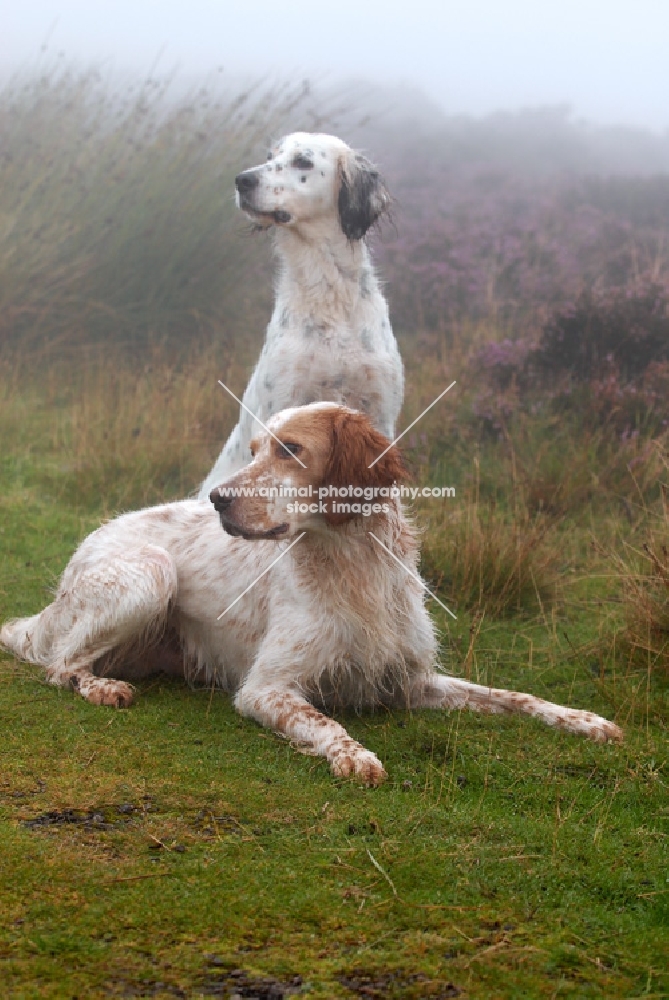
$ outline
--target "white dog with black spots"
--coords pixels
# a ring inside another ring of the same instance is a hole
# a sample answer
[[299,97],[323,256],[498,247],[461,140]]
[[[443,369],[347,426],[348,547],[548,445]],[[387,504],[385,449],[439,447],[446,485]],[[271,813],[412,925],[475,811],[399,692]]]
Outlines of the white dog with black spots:
[[269,153],[267,162],[244,171],[236,177],[237,204],[260,228],[273,227],[278,269],[275,305],[260,358],[244,395],[239,420],[200,490],[199,499],[207,498],[211,489],[250,462],[249,443],[260,428],[252,413],[264,423],[281,409],[322,401],[336,402],[366,413],[376,429],[392,440],[403,399],[403,366],[389,320],[387,304],[374,272],[364,236],[390,205],[390,196],[378,171],[367,159],[334,136],[296,132],[282,139]]

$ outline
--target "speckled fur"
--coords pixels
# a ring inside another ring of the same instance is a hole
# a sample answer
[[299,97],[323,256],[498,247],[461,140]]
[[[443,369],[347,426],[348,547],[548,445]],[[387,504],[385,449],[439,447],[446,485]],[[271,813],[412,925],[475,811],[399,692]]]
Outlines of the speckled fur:
[[[243,397],[244,405],[264,422],[284,408],[320,401],[335,401],[367,413],[375,427],[392,440],[403,397],[403,366],[389,320],[387,304],[376,279],[363,234],[387,208],[391,200],[375,167],[337,138],[323,134],[295,133],[282,139],[271,152],[267,163],[247,170],[240,177],[252,176],[258,184],[249,192],[237,192],[238,205],[262,228],[273,226],[278,268],[275,304],[262,352]],[[260,426],[243,408],[238,421],[198,496],[205,499],[212,489],[250,461],[249,442]],[[287,221],[276,222],[276,212],[286,213]],[[294,165],[304,162],[314,163],[308,170]]]
[[[54,602],[38,615],[6,623],[0,633],[0,642],[21,658],[43,666],[51,683],[72,688],[92,703],[126,707],[134,696],[130,682],[156,666],[161,649],[173,648],[163,665],[187,679],[214,682],[234,694],[237,710],[287,737],[306,751],[326,757],[335,775],[354,775],[368,784],[379,784],[386,775],[381,761],[318,708],[349,705],[418,708],[471,708],[481,712],[526,712],[553,726],[600,740],[620,740],[619,727],[593,714],[555,705],[527,694],[491,689],[437,673],[435,632],[424,605],[425,593],[413,575],[418,571],[418,540],[398,500],[388,499],[388,511],[360,517],[289,511],[290,498],[239,497],[229,500],[212,491],[221,519],[210,502],[190,500],[130,513],[103,525],[81,544],[63,574]],[[335,484],[345,475],[351,485],[386,487],[403,475],[401,460],[394,447],[370,470],[367,465],[387,446],[387,440],[372,428],[366,416],[334,404],[324,403],[286,410],[268,423],[280,442],[262,431],[252,443],[254,460],[225,484],[228,488],[278,484],[301,487]],[[218,616],[293,542],[292,548],[223,618]],[[307,468],[302,468],[280,443],[292,445]],[[369,535],[370,530],[396,555],[399,565]],[[284,542],[262,537],[280,529]]]

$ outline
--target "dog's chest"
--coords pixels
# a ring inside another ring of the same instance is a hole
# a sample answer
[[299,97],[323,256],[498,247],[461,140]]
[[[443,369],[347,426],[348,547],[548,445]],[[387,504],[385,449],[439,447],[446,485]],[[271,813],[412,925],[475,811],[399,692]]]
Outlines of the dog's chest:
[[[313,643],[312,656],[330,664],[343,660],[368,664],[377,660],[390,661],[396,656],[398,645],[396,604],[398,589],[398,580],[394,567],[382,567],[366,552],[367,544],[349,545],[341,552],[322,553],[322,557],[309,558],[301,561],[299,551],[295,556],[294,568],[281,589],[274,593],[273,615],[278,620],[295,622],[296,631]],[[366,569],[361,580],[361,566]]]
[[357,324],[340,322],[337,326],[310,316],[303,317],[278,309],[268,328],[266,341],[254,379],[249,387],[253,398],[246,403],[265,420],[283,408],[323,401],[340,403],[370,414],[375,423],[388,421],[388,412],[398,410],[401,393],[401,365],[387,319],[372,315]]

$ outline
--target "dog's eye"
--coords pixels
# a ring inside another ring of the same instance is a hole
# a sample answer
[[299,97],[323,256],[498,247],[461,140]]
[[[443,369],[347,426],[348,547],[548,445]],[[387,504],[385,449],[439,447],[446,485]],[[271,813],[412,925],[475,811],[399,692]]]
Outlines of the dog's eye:
[[297,154],[294,158],[292,162],[292,166],[300,170],[307,170],[312,169],[314,165],[311,159],[302,154]]
[[267,160],[269,161],[273,159],[273,154],[270,150],[267,154]]
[[279,450],[279,458],[286,459],[298,455],[302,452],[303,448],[300,444],[292,442],[284,442]]

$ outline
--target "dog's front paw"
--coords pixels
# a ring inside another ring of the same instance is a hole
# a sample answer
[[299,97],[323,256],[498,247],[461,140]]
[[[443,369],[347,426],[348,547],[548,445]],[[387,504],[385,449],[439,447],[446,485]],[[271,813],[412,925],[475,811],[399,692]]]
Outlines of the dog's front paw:
[[376,755],[359,745],[354,745],[342,749],[331,757],[330,763],[333,774],[338,777],[348,777],[352,776],[360,780],[369,786],[375,787],[381,784],[387,777],[386,771]]

